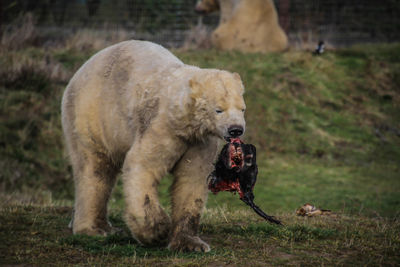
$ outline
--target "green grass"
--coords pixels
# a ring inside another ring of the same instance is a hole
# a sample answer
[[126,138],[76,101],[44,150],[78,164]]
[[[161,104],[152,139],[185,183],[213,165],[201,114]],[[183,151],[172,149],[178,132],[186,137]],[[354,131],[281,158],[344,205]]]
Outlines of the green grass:
[[[209,209],[204,214],[200,231],[203,238],[210,243],[213,249],[210,253],[176,253],[163,248],[152,247],[148,248],[141,247],[127,234],[127,230],[120,216],[115,214],[110,217],[113,224],[123,228],[125,232],[105,237],[74,236],[66,227],[72,211],[71,207],[43,207],[33,206],[4,208],[0,213],[1,224],[0,229],[0,264],[26,264],[59,266],[72,265],[101,265],[124,266],[128,264],[139,266],[219,266],[223,265],[248,266],[287,265],[368,265],[372,266],[381,265],[393,266],[399,263],[400,235],[399,221],[381,218],[351,217],[340,215],[332,217],[308,218],[299,218],[292,214],[281,214],[281,218],[285,221],[287,226],[281,227],[266,223],[248,211],[240,210],[232,212],[223,209],[225,219],[220,218],[221,210]],[[245,215],[249,220],[242,220]]]
[[[365,45],[328,52],[321,56],[313,56],[308,52],[292,51],[282,54],[261,55],[213,51],[174,51],[184,62],[206,68],[218,68],[240,73],[246,88],[245,99],[247,106],[246,116],[247,126],[245,141],[257,145],[259,173],[255,190],[255,203],[269,214],[277,216],[285,222],[286,227],[278,227],[264,222],[233,194],[228,193],[210,194],[201,226],[201,234],[212,247],[212,252],[205,255],[197,253],[174,253],[162,248],[145,248],[138,246],[130,236],[122,219],[123,204],[122,183],[118,182],[110,202],[111,222],[125,230],[123,234],[102,238],[73,236],[67,226],[70,219],[73,196],[72,174],[64,152],[60,119],[60,103],[62,93],[70,77],[95,51],[91,48],[83,49],[59,46],[47,50],[29,46],[13,50],[0,49],[0,174],[0,198],[1,204],[0,223],[0,264],[77,265],[200,266],[240,265],[244,266],[287,265],[395,265],[400,262],[400,223],[400,44],[386,45]],[[335,212],[337,216],[316,218],[299,218],[294,215],[296,208],[307,202]],[[170,204],[168,190],[173,178],[167,175],[162,181],[159,188],[161,203],[170,212]]]

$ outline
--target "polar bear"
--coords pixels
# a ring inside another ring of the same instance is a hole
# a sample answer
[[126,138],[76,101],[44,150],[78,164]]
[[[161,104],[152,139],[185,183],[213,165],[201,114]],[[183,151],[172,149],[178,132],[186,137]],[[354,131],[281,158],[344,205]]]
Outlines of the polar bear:
[[259,52],[263,53],[272,52],[280,52],[286,50],[288,46],[288,39],[286,34],[280,26],[278,20],[278,15],[272,0],[199,0],[195,8],[196,11],[201,14],[207,14],[220,9],[220,19],[218,27],[214,31],[211,36],[212,44],[217,48],[223,50],[238,50],[244,52]]
[[[219,140],[242,135],[245,130],[245,103],[243,99],[244,87],[238,74],[215,69],[203,69],[185,64],[163,47],[150,42],[133,40],[123,42],[104,49],[93,56],[73,76],[64,93],[62,101],[62,124],[68,152],[73,169],[75,188],[75,204],[72,224],[73,234],[106,235],[113,230],[107,219],[107,203],[118,173],[121,169],[126,207],[124,218],[134,238],[143,245],[167,244],[171,250],[188,251],[210,251],[209,246],[197,236],[200,217],[207,199],[206,177],[212,170]],[[171,219],[159,204],[157,189],[160,179],[168,172],[173,174]]]

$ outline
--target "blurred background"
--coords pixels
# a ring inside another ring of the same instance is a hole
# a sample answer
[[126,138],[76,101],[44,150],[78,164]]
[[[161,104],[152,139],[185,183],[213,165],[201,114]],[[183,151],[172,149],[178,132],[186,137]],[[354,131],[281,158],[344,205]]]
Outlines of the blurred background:
[[[345,213],[397,217],[400,211],[400,32],[400,1],[394,0],[278,0],[274,1],[280,25],[289,37],[289,49],[282,53],[246,53],[235,51],[223,51],[213,48],[209,40],[211,32],[218,26],[219,13],[200,16],[194,12],[196,0],[1,0],[0,5],[0,197],[1,205],[24,204],[64,204],[72,207],[73,195],[73,183],[71,171],[64,149],[60,118],[60,105],[62,93],[73,74],[88,58],[100,49],[123,40],[138,39],[153,41],[168,47],[186,63],[206,68],[218,68],[240,73],[246,88],[245,99],[248,107],[246,113],[247,129],[245,140],[256,145],[258,151],[259,177],[255,189],[256,203],[268,213],[291,212],[306,202]],[[209,207],[245,208],[236,195],[221,193],[216,196],[210,194]],[[120,181],[115,190],[111,204],[115,209],[124,207]],[[167,177],[160,186],[162,203],[169,207],[168,188],[171,178]],[[311,54],[320,40],[324,40],[327,50],[319,56]]]
[[[150,40],[168,47],[181,47],[188,41],[188,33],[200,24],[208,31],[217,26],[219,14],[215,13],[200,19],[194,10],[197,0],[68,0],[3,0],[0,5],[0,24],[5,31],[4,26],[12,22],[19,16],[28,13],[33,14],[35,25],[41,30],[41,35],[56,34],[58,38],[64,38],[83,28],[88,28],[103,31],[115,31],[124,30],[129,37]],[[323,40],[335,47],[341,47],[359,43],[395,42],[400,40],[400,8],[399,1],[393,0],[311,0],[307,1],[295,0],[274,0],[275,6],[278,12],[280,24],[289,37],[291,47],[298,48],[313,48],[316,42]]]

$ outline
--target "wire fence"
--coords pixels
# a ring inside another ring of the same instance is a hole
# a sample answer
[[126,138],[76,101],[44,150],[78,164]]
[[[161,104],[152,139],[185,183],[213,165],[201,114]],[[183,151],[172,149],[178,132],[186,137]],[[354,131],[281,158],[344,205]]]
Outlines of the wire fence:
[[[31,12],[36,16],[38,27],[60,27],[74,31],[84,28],[107,29],[112,31],[121,29],[131,32],[132,38],[154,41],[169,47],[181,47],[196,26],[200,25],[210,32],[218,25],[218,14],[207,15],[201,18],[193,11],[197,0],[2,0],[0,4],[0,26],[11,22],[14,18],[22,13]],[[322,40],[334,47],[348,46],[358,43],[394,42],[400,41],[400,0],[274,0],[278,12],[280,24],[288,35],[291,47],[303,48]]]

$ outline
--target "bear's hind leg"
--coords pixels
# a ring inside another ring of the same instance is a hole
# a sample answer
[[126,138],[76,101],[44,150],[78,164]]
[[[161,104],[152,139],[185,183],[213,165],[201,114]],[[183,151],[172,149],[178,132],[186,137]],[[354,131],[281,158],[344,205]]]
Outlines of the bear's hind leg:
[[118,169],[108,156],[102,153],[96,153],[86,150],[80,149],[80,151],[70,152],[71,160],[74,172],[75,190],[75,204],[72,225],[74,235],[75,234],[100,235],[105,236],[109,233],[114,231],[107,219],[107,203],[116,179]]
[[176,166],[173,172],[175,179],[172,188],[172,231],[170,237],[170,241],[168,248],[172,250],[183,251],[201,251],[206,252],[210,251],[210,246],[198,237],[198,230],[201,214],[206,203],[208,190],[206,180],[213,167],[212,163],[215,157],[219,141],[215,138],[210,138],[206,143],[200,143],[190,147]]

